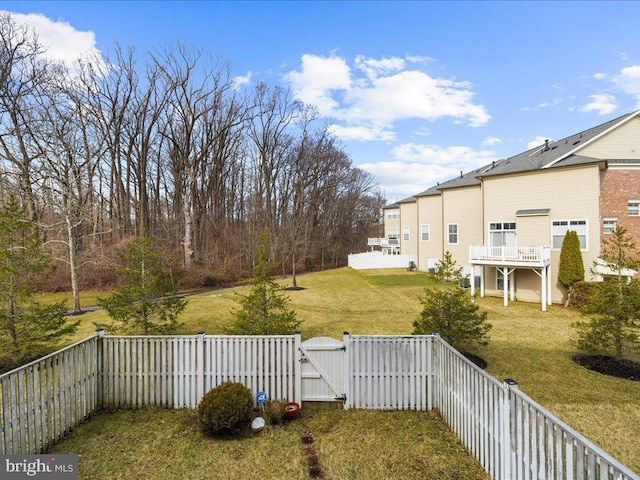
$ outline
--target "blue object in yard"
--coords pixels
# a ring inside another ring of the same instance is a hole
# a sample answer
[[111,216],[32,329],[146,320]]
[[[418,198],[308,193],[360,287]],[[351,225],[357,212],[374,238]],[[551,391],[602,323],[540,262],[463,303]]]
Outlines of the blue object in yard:
[[257,393],[256,399],[258,404],[262,405],[266,402],[267,398],[267,394],[264,392],[262,391]]

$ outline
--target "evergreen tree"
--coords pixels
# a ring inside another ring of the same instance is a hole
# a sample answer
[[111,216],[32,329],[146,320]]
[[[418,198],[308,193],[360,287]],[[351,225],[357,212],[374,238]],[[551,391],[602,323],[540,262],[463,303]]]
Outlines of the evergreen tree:
[[480,310],[479,306],[473,303],[467,291],[457,286],[441,288],[434,287],[425,288],[425,296],[420,299],[423,309],[418,319],[413,322],[414,329],[412,334],[417,335],[431,334],[437,332],[450,344],[457,349],[464,350],[475,344],[480,345],[487,345],[489,338],[489,331],[493,326],[487,322],[487,312]]
[[559,264],[558,280],[567,290],[564,301],[565,306],[568,306],[573,296],[574,286],[575,283],[584,280],[584,266],[581,252],[579,239],[576,231],[568,230],[563,240],[561,248]]
[[458,266],[456,261],[452,257],[450,251],[445,251],[443,260],[438,262],[436,272],[434,276],[439,282],[458,282],[462,280],[462,267]]
[[110,324],[98,325],[118,333],[138,335],[167,334],[174,334],[182,324],[178,320],[178,316],[186,307],[186,301],[175,296],[177,292],[171,273],[169,263],[165,258],[162,250],[153,247],[151,238],[144,236],[133,241],[124,253],[119,254],[120,265],[112,269],[120,281],[111,297],[99,299],[99,304],[103,306],[112,320]]
[[237,335],[282,335],[293,334],[299,327],[302,321],[297,319],[296,312],[287,307],[289,299],[283,292],[283,288],[274,282],[271,278],[273,270],[269,260],[269,240],[265,230],[261,236],[261,240],[257,256],[257,261],[254,271],[254,280],[250,292],[246,295],[237,294],[239,298],[240,309],[233,311],[234,321],[227,331],[228,334]]
[[64,302],[42,305],[37,302],[34,295],[40,283],[54,272],[49,257],[44,254],[33,221],[28,220],[27,212],[18,203],[14,197],[10,197],[6,204],[0,210],[0,369],[9,369],[48,353],[58,348],[64,337],[75,332],[79,321],[69,323]]
[[639,252],[635,243],[624,227],[618,226],[608,238],[604,240],[600,257],[615,275],[595,285],[593,291],[581,306],[581,311],[588,319],[573,323],[578,333],[577,347],[593,354],[608,355],[621,359],[627,353],[640,350],[640,283],[636,280],[628,281],[622,274],[624,269],[637,269]]

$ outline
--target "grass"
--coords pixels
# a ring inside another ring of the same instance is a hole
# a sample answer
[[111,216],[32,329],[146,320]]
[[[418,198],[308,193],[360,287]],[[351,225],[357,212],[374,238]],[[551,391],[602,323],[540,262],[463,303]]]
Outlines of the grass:
[[[545,312],[541,312],[539,303],[511,302],[508,308],[503,307],[501,298],[485,298],[476,300],[482,308],[488,311],[488,317],[493,326],[490,344],[474,351],[489,362],[487,371],[498,379],[513,378],[517,380],[521,390],[634,471],[640,472],[640,457],[636,451],[640,442],[640,382],[612,378],[584,369],[573,362],[572,357],[576,352],[571,342],[574,332],[570,324],[580,317],[574,310],[553,305]],[[347,268],[299,276],[298,282],[305,290],[288,292],[292,307],[304,321],[302,327],[303,339],[322,335],[341,339],[344,330],[354,334],[411,334],[413,321],[420,312],[419,298],[430,279],[425,273],[400,270],[356,271]],[[233,291],[246,291],[247,286],[191,296],[182,320],[186,323],[182,333],[195,333],[202,329],[209,334],[220,334],[231,320],[231,309],[237,307]],[[93,322],[106,320],[104,311],[84,314],[77,339],[84,338],[94,332]],[[283,285],[290,285],[290,280],[283,280]]]
[[[202,435],[192,410],[177,411],[145,409],[98,414],[55,447],[53,453],[71,452],[80,455],[80,479],[87,479],[244,479],[250,476],[272,479],[309,479],[308,449],[314,447],[321,471],[327,479],[432,479],[481,480],[489,479],[478,463],[464,453],[464,449],[442,421],[435,414],[426,412],[393,412],[328,410],[308,412],[303,410],[299,419],[281,426],[269,426],[259,434],[248,433],[238,438],[214,439]],[[312,437],[313,444],[302,443],[302,437]]]

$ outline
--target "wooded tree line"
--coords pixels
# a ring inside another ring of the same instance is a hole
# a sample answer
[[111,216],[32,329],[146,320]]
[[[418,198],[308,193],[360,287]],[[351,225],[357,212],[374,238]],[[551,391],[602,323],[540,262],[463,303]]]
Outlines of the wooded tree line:
[[0,203],[15,195],[35,223],[46,251],[59,261],[74,291],[100,278],[99,273],[120,244],[145,233],[164,245],[177,266],[229,277],[251,271],[261,232],[266,228],[271,241],[271,254],[290,270],[296,265],[309,268],[333,266],[345,263],[347,253],[363,250],[369,230],[378,220],[383,200],[369,174],[353,166],[347,154],[312,107],[297,101],[287,89],[262,83],[245,88],[234,82],[228,62],[205,51],[178,43],[140,54],[132,47],[115,46],[104,57],[79,59],[72,66],[48,60],[34,33],[5,14],[0,19]]

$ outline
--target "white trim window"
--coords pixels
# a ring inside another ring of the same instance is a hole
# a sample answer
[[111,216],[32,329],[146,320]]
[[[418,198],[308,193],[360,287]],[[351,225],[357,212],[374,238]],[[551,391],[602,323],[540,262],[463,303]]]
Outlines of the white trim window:
[[399,239],[400,233],[400,229],[398,228],[388,228],[387,233],[387,238],[390,239],[395,239],[395,240]]
[[617,218],[613,217],[606,217],[604,218],[603,219],[603,233],[606,234],[612,234],[616,228],[617,226]]
[[421,227],[421,241],[425,242],[429,242],[430,240],[430,225],[428,224],[422,224]]
[[504,291],[504,274],[502,270],[497,268],[496,269],[496,290],[499,291]]
[[570,230],[576,231],[580,242],[580,247],[582,251],[587,250],[588,242],[587,234],[588,230],[587,220],[554,220],[552,223],[552,249],[561,249],[566,232]]
[[489,225],[489,232],[490,246],[500,247],[505,246],[512,247],[516,247],[516,222],[491,222]]
[[400,218],[400,211],[398,210],[388,210],[387,217],[388,220],[396,220]]
[[640,200],[629,200],[628,203],[628,215],[631,216],[640,216]]
[[457,245],[459,240],[459,234],[458,225],[457,223],[447,224],[448,238],[448,244],[455,245]]
[[410,227],[408,226],[403,226],[403,241],[409,241],[410,239]]

